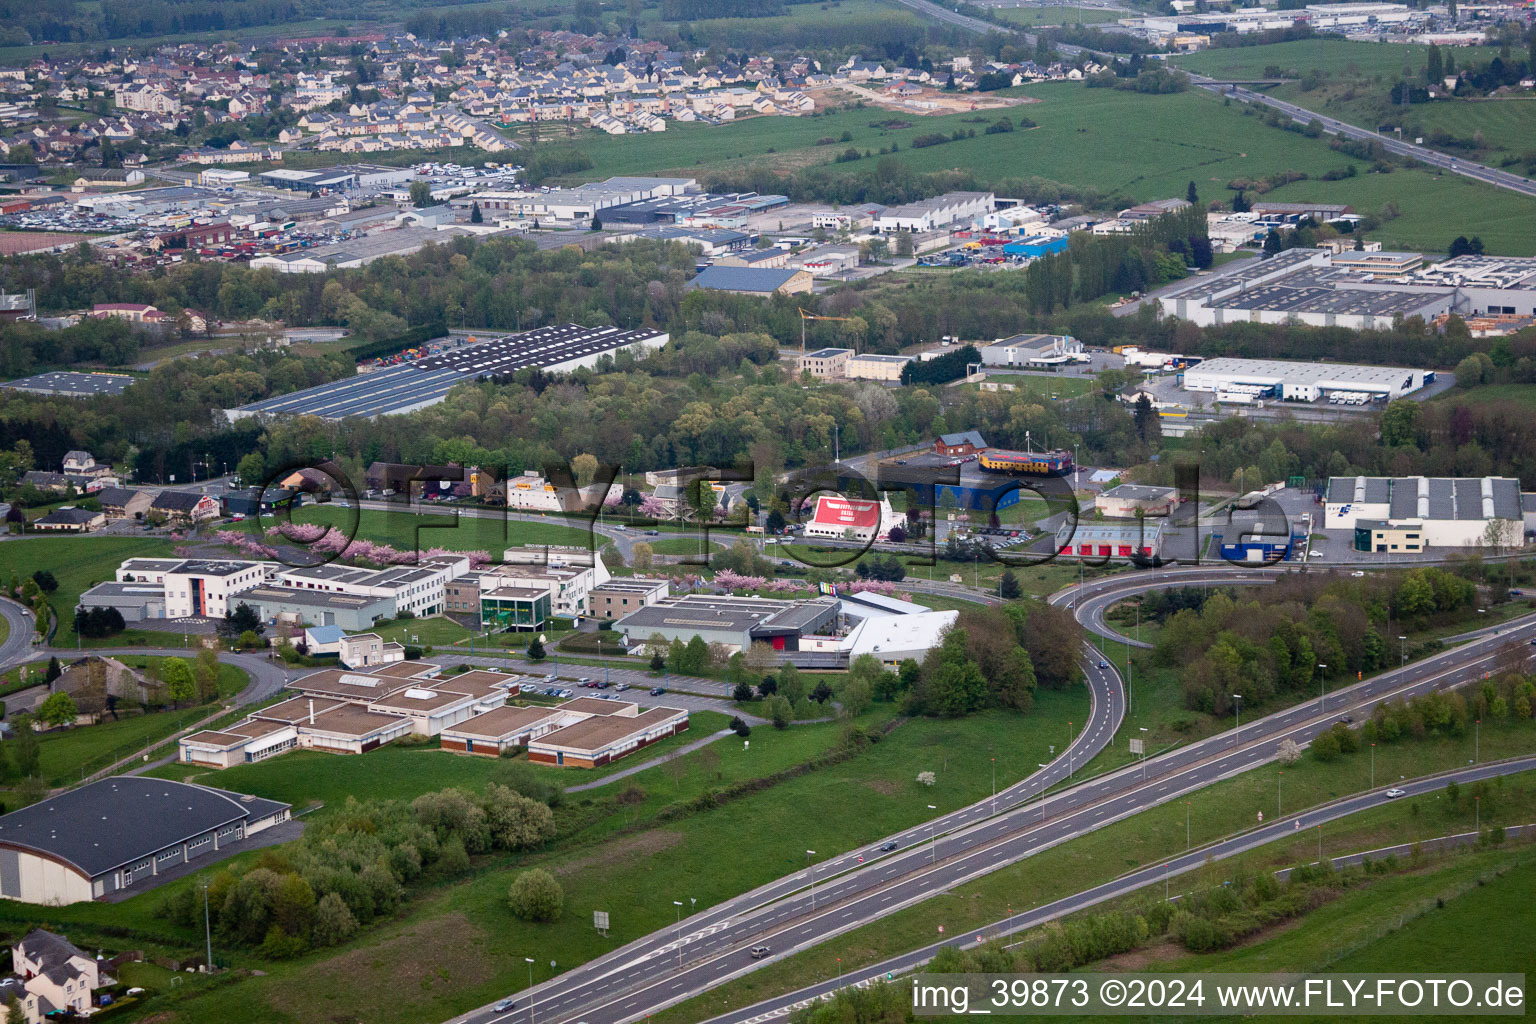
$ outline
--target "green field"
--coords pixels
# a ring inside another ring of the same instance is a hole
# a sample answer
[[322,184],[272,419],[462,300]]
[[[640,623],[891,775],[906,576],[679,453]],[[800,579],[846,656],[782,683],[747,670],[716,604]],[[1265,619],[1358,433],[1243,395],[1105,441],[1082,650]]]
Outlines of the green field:
[[710,554],[725,550],[725,545],[712,541],[706,543],[702,537],[679,537],[645,541],[652,547],[654,554],[676,556]]
[[[8,580],[13,573],[25,578],[38,569],[47,569],[53,572],[60,586],[48,598],[59,617],[59,628],[54,640],[55,646],[68,647],[78,642],[73,626],[74,609],[82,592],[99,582],[114,579],[117,566],[122,560],[132,557],[162,557],[171,555],[170,541],[151,537],[134,538],[24,537],[0,544],[0,576]],[[120,637],[114,641],[121,644],[124,640]]]
[[993,18],[1007,24],[1023,27],[1068,25],[1079,24],[1097,24],[1115,21],[1125,15],[1121,12],[1100,9],[1062,6],[1044,7],[993,7],[988,10]]
[[[436,547],[462,551],[485,550],[498,560],[504,549],[511,546],[548,544],[590,549],[591,531],[552,516],[548,521],[526,521],[514,518],[457,516],[450,506],[441,513],[423,514],[337,508],[333,505],[318,504],[304,507],[294,514],[294,522],[324,524],[347,532],[356,521],[354,536],[359,539],[389,544],[402,550],[422,551]],[[273,521],[263,518],[261,527],[273,525]],[[256,528],[252,520],[244,524]]]
[[[1321,37],[1316,39],[1251,46],[1215,48],[1169,58],[1180,68],[1218,79],[1262,79],[1268,67],[1279,66],[1287,77],[1300,78],[1310,72],[1331,78],[1362,80],[1379,79],[1389,85],[1400,76],[1405,64],[1420,71],[1424,67],[1428,50],[1425,45],[1358,42],[1335,37]],[[1461,66],[1473,55],[1484,59],[1496,55],[1498,50],[1459,47],[1447,49]]]
[[[1172,58],[1176,64],[1192,71],[1222,78],[1258,78],[1277,67],[1288,79],[1308,78],[1305,91],[1299,81],[1272,88],[1272,95],[1369,129],[1399,128],[1404,139],[1421,139],[1445,151],[1496,164],[1509,164],[1521,174],[1520,162],[1531,163],[1531,140],[1536,138],[1536,100],[1526,95],[1472,99],[1446,99],[1404,107],[1391,105],[1388,91],[1405,74],[1416,83],[1423,83],[1427,47],[1317,39],[1308,41],[1214,50]],[[1498,52],[1490,48],[1446,48],[1459,67],[1489,61]],[[1463,142],[1452,145],[1433,136],[1439,131]]]
[[1431,401],[1438,401],[1455,404],[1473,401],[1482,404],[1498,402],[1503,403],[1513,403],[1528,407],[1536,407],[1536,385],[1512,383],[1480,386],[1470,390],[1458,388],[1450,390],[1434,397]]
[[[503,775],[511,762],[502,759],[456,755],[431,747],[407,747],[388,745],[363,755],[346,757],[301,750],[262,762],[215,771],[170,765],[150,773],[184,779],[194,777],[200,783],[288,802],[299,808],[318,801],[333,809],[344,807],[347,798],[410,800],[422,793],[457,786],[477,791]],[[715,712],[696,712],[691,715],[689,731],[648,748],[633,761],[621,761],[601,770],[577,772],[524,761],[515,762],[519,768],[564,785],[586,782],[665,753],[668,748],[696,740],[728,725],[729,717]]]
[[[915,172],[966,169],[988,179],[1036,177],[1096,189],[1111,195],[1140,200],[1182,195],[1192,179],[1204,199],[1227,200],[1229,182],[1290,169],[1310,177],[1265,194],[1269,199],[1347,202],[1363,213],[1377,213],[1391,200],[1401,213],[1372,235],[1390,246],[1441,251],[1456,234],[1481,234],[1490,252],[1536,255],[1536,201],[1467,181],[1415,169],[1335,181],[1318,180],[1324,173],[1361,163],[1331,149],[1326,139],[1311,139],[1270,126],[1202,90],[1153,96],[1067,83],[1043,83],[1009,92],[1041,101],[1003,113],[1036,121],[1037,128],[966,139],[914,150],[908,144],[916,135],[976,128],[974,113],[906,118],[911,128],[878,128],[892,116],[876,109],[844,109],[812,118],[748,118],[729,126],[675,125],[665,133],[586,139],[579,144],[597,164],[582,179],[617,174],[700,174],[711,169],[755,164],[768,157],[778,169],[828,162],[849,145],[872,156],[836,166],[839,172],[872,173],[881,158],[877,150],[897,143],[901,162]],[[816,146],[817,139],[839,139],[846,130],[852,141]]]

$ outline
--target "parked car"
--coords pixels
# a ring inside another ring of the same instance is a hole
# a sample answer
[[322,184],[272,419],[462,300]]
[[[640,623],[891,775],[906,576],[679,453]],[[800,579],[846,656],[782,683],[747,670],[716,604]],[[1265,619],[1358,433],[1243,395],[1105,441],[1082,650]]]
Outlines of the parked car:
[[630,688],[630,684],[622,682],[615,687],[617,692],[622,692],[626,691]]
[[589,677],[579,677],[577,680],[577,684],[582,687],[593,687],[595,684],[593,680]]
[[663,687],[653,687],[649,692],[651,696],[662,696],[666,691]]
[[609,688],[610,684],[607,680],[600,680],[602,681],[597,681],[593,684],[596,688],[603,689]]

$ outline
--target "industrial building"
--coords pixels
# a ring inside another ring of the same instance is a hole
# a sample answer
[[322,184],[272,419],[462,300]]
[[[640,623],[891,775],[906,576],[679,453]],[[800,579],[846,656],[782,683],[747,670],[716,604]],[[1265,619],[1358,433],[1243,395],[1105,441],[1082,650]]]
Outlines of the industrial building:
[[968,223],[991,212],[996,204],[994,194],[990,192],[962,192],[958,191],[885,209],[874,218],[873,229],[876,233],[905,232],[927,232],[959,222]]
[[55,371],[35,375],[6,382],[0,386],[7,389],[57,397],[86,398],[102,395],[120,395],[136,378],[120,374]]
[[1074,555],[1084,559],[1155,559],[1160,557],[1164,538],[1164,518],[1154,518],[1116,521],[1074,522],[1069,516],[1059,529],[1056,538],[1056,549],[1060,555]]
[[1458,294],[1457,312],[1472,315],[1536,315],[1536,258],[1468,255],[1453,258],[1419,271],[1414,276],[1414,280],[1428,286],[1454,288]]
[[0,817],[0,897],[27,903],[57,906],[93,900],[130,888],[143,889],[152,886],[159,873],[238,845],[251,836],[289,819],[290,804],[185,783],[138,776],[115,776],[69,790]]
[[331,270],[361,268],[382,257],[411,255],[431,243],[445,243],[462,232],[455,229],[440,230],[435,226],[412,226],[377,231],[328,246],[257,256],[250,261],[251,269],[271,269],[281,273],[323,273]]
[[563,324],[492,339],[416,360],[227,410],[231,419],[260,414],[314,415],[329,419],[406,413],[441,402],[454,386],[488,376],[512,374],[523,368],[538,367],[550,373],[568,373],[582,367],[594,367],[602,357],[628,350],[639,355],[667,344],[668,333],[612,327],[588,328],[573,324]]
[[614,626],[631,647],[647,643],[656,637],[669,644],[673,638],[685,643],[696,636],[735,652],[761,642],[784,654],[786,660],[814,662],[820,665],[845,665],[860,654],[869,653],[892,666],[907,658],[921,659],[958,617],[955,611],[935,611],[924,606],[872,593],[844,594],[836,591],[807,601],[694,594],[664,599],[621,618]]
[[1094,498],[1094,509],[1101,515],[1109,518],[1130,519],[1140,516],[1170,516],[1180,503],[1178,488],[1133,484],[1122,484],[1100,492]]
[[817,538],[847,540],[863,543],[887,539],[895,529],[906,527],[906,514],[895,512],[886,497],[882,495],[878,501],[823,494],[817,497],[812,518],[805,524],[803,535],[806,539]]
[[1221,357],[1203,361],[1182,373],[1182,387],[1189,391],[1214,393],[1218,402],[1242,404],[1269,399],[1297,402],[1326,402],[1344,405],[1366,405],[1401,398],[1418,390],[1434,380],[1434,372],[1404,368],[1275,360],[1262,360]]
[[812,292],[814,283],[813,277],[808,271],[789,268],[739,267],[714,265],[707,267],[687,284],[688,289],[700,288],[748,295],[797,294]]
[[980,348],[983,366],[1003,366],[1033,368],[1053,368],[1070,362],[1086,360],[1082,343],[1074,337],[1042,334],[1023,334],[1004,339],[999,339]]
[[1353,545],[1356,550],[1382,553],[1419,551],[1438,547],[1516,547],[1522,543],[1524,531],[1523,501],[1517,478],[1356,477],[1331,477],[1326,488],[1323,529],[1353,530]]
[[744,231],[724,228],[666,226],[648,226],[635,228],[616,233],[611,239],[616,243],[643,241],[675,242],[698,247],[704,256],[712,257],[749,250],[755,241],[755,236]]
[[[1453,288],[1426,287],[1423,283],[1378,280],[1379,275],[1333,267],[1331,253],[1322,249],[1289,249],[1240,271],[1197,281],[1162,293],[1157,299],[1163,312],[1202,326],[1239,322],[1333,326],[1355,329],[1389,329],[1401,318],[1420,316],[1427,320],[1455,308],[1457,298]],[[1353,254],[1349,256],[1377,256],[1381,253]]]

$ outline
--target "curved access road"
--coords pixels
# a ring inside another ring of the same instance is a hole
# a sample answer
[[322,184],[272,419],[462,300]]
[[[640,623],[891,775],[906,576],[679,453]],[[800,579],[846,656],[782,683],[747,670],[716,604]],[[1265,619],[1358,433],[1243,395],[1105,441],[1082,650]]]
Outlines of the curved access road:
[[[717,986],[766,962],[751,956],[752,946],[767,945],[775,957],[810,947],[1059,843],[1271,760],[1285,739],[1303,745],[1346,713],[1363,716],[1377,701],[1422,693],[1474,680],[1495,667],[1504,643],[1536,634],[1535,615],[1418,663],[1383,674],[1190,745],[1041,797],[1046,772],[999,794],[995,814],[987,801],[899,834],[888,856],[873,844],[686,919],[677,929],[668,929],[536,987],[531,993],[537,1018],[542,1021],[623,1024]],[[518,1018],[481,1009],[455,1021],[488,1024]],[[519,1009],[527,1013],[527,992],[518,997]]]
[[32,612],[9,598],[0,598],[0,617],[5,620],[8,630],[4,642],[0,644],[0,668],[7,668],[28,659],[33,649],[32,640],[34,629]]
[[[1015,934],[1129,893],[1162,883],[1168,878],[1196,869],[1208,860],[1223,860],[1296,834],[1299,828],[1313,828],[1377,806],[1385,799],[1383,789],[1377,789],[1269,822],[1265,825],[1142,868],[1114,880],[976,929],[971,929],[924,948],[860,969],[857,974],[805,987],[711,1019],[706,1024],[756,1024],[781,1018],[817,1000],[826,999],[842,988],[867,985],[920,967],[946,946],[961,947]],[[1536,755],[1460,769],[1397,784],[1406,796],[1418,796],[1441,790],[1452,780],[1462,785],[1536,769]]]
[[1080,624],[1098,636],[1135,647],[1150,648],[1150,644],[1126,636],[1108,625],[1104,618],[1105,611],[1114,604],[1153,590],[1202,585],[1265,585],[1282,578],[1283,570],[1233,567],[1224,564],[1205,569],[1180,567],[1134,571],[1070,586],[1051,595],[1047,600],[1056,607],[1071,606]]

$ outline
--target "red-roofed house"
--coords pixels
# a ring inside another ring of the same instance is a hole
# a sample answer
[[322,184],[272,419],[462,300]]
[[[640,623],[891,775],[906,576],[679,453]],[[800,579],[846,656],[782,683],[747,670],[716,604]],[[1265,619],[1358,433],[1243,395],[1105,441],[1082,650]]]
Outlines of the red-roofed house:
[[894,512],[887,499],[877,501],[824,495],[818,498],[815,512],[811,521],[805,527],[804,536],[851,540],[866,542],[872,539],[887,539],[891,530],[896,527],[905,527],[906,516]]

